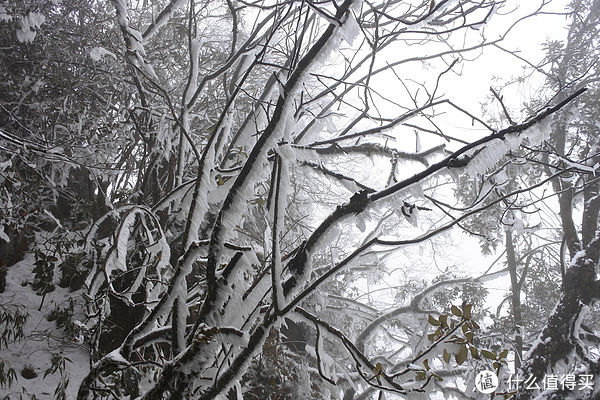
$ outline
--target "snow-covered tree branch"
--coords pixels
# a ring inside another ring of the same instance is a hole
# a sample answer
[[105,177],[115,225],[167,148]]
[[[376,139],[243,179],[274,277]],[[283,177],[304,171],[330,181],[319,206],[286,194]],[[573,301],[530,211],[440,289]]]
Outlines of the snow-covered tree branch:
[[[25,399],[42,375],[53,381],[56,398],[204,399],[279,398],[427,398],[435,392],[473,399],[474,371],[487,366],[499,374],[510,364],[540,379],[562,361],[583,363],[594,373],[597,330],[588,320],[597,297],[598,230],[597,125],[597,78],[592,56],[577,56],[596,49],[597,2],[574,1],[568,15],[573,20],[566,43],[547,46],[547,63],[527,65],[543,75],[548,93],[518,112],[499,87],[490,89],[499,111],[473,109],[470,94],[451,86],[492,49],[502,49],[503,60],[528,59],[509,49],[511,33],[546,13],[551,1],[539,1],[531,11],[512,10],[510,1],[480,0],[207,1],[37,0],[27,4],[0,4],[1,57],[0,142],[0,315],[0,350],[11,364],[0,364],[0,389]],[[520,294],[536,286],[529,278],[541,269],[543,253],[564,264],[558,305],[543,328],[531,322]],[[494,316],[487,291],[495,279],[511,280]],[[38,367],[23,364],[20,357],[42,351],[34,346],[36,334],[51,338]],[[472,265],[458,249],[462,244],[490,266]],[[527,323],[536,328],[537,342],[518,329]],[[510,332],[488,321],[511,317]],[[560,238],[540,233],[551,221]],[[527,392],[503,393],[499,393],[529,399]],[[26,320],[19,306],[31,309]],[[545,211],[559,218],[539,217]],[[556,198],[558,213],[550,211]]]

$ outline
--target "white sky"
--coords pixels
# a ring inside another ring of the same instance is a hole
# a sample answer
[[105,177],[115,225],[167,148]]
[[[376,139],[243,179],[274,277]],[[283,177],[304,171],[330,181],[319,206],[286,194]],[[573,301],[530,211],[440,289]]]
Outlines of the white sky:
[[[457,72],[445,75],[439,92],[487,122],[487,116],[482,114],[481,105],[491,93],[489,87],[502,87],[503,83],[523,74],[523,62],[498,49],[490,46],[474,61],[464,61],[453,69]],[[430,244],[424,244],[399,251],[397,259],[399,264],[408,265],[421,257],[424,259],[414,264],[411,277],[406,272],[396,271],[380,284],[376,285],[359,284],[363,290],[397,284],[408,279],[430,279],[440,274],[439,268],[453,265],[452,272],[473,276],[484,272],[499,254],[486,257],[481,254],[478,240],[469,236],[455,228],[450,236],[445,238],[437,237],[433,241],[442,241],[446,249],[435,257],[438,265],[426,265],[433,261]],[[520,56],[526,58],[535,64],[544,58],[543,45],[548,39],[557,40],[564,39],[567,21],[563,15],[539,15],[519,23],[501,44],[503,48],[517,51]],[[508,0],[504,10],[516,10],[508,16],[503,11],[495,15],[485,30],[485,36],[490,39],[496,37],[515,21],[515,15],[527,15],[537,8],[540,2]],[[511,86],[505,93],[504,102],[515,111],[514,116],[518,121],[521,105],[532,98],[543,83],[542,75],[536,72],[524,84]],[[490,132],[478,124],[472,127],[470,117],[457,120],[454,113],[451,118],[441,118],[441,127],[449,133],[468,141],[472,141]],[[508,274],[504,277],[490,281],[486,285],[489,291],[488,308],[493,312],[510,287]],[[432,67],[431,72],[424,70],[421,64],[415,63],[408,67],[403,66],[403,72],[419,74],[428,73],[437,75],[440,69]],[[394,291],[387,292],[376,292],[374,297],[383,305],[393,306],[396,301],[392,296]],[[564,12],[567,0],[554,0],[545,10],[549,12]],[[422,149],[426,149],[441,142],[438,138],[421,134]],[[500,269],[505,259],[501,259],[493,270]],[[456,149],[458,145],[452,145],[451,149]],[[499,247],[500,253],[503,248],[501,243]],[[397,266],[390,266],[391,271]]]
[[[462,73],[458,76],[443,81],[443,87],[446,94],[455,99],[465,108],[475,111],[480,112],[480,105],[491,93],[489,89],[491,85],[497,89],[503,82],[523,74],[523,62],[494,47],[488,47],[482,55],[474,62],[466,62],[461,65]],[[526,58],[535,64],[544,58],[543,43],[549,39],[554,40],[563,40],[566,33],[566,21],[564,16],[547,14],[539,15],[519,23],[509,34],[501,44],[503,48],[517,51],[519,56]],[[497,37],[515,20],[515,15],[526,15],[532,12],[537,8],[539,1],[525,1],[509,0],[504,8],[508,10],[515,9],[515,13],[507,15],[495,14],[486,29],[485,34],[490,39]],[[525,84],[512,87],[519,90],[513,92],[513,96],[505,95],[504,100],[508,107],[518,109],[524,101],[531,97],[543,82],[541,75],[536,73],[526,80]],[[564,12],[565,7],[568,2],[564,0],[555,0],[546,8],[547,12]],[[468,130],[474,129],[469,124],[464,128]],[[500,78],[499,82],[493,78]]]

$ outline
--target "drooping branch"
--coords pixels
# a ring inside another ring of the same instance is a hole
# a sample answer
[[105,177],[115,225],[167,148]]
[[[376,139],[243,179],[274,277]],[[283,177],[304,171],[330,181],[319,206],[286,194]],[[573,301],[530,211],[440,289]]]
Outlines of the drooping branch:
[[300,307],[296,307],[294,312],[305,319],[325,329],[330,333],[339,339],[350,354],[355,363],[357,371],[362,379],[370,385],[380,389],[406,395],[406,392],[402,386],[392,380],[394,379],[389,376],[383,371],[380,372],[380,378],[386,385],[373,382],[373,377],[366,374],[372,374],[371,371],[375,370],[375,366],[352,341],[345,336],[342,332]]

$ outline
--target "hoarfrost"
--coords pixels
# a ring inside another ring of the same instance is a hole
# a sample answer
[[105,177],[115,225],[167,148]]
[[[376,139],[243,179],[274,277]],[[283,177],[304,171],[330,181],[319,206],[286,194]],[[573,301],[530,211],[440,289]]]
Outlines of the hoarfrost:
[[336,371],[335,362],[333,358],[324,350],[323,344],[326,339],[326,333],[322,330],[320,331],[321,336],[317,342],[317,348],[321,361],[321,366],[325,375],[331,377],[336,375]]
[[186,328],[186,321],[189,315],[189,310],[186,303],[187,289],[187,283],[184,278],[178,286],[178,293],[175,294],[176,298],[178,314],[177,321],[173,322],[177,325],[177,342],[180,346],[184,346],[186,342],[185,338]]
[[366,224],[364,215],[362,214],[364,213],[359,213],[354,219],[356,227],[362,232],[365,232],[366,228]]
[[[587,305],[583,305],[576,319],[573,323],[573,337],[576,341],[580,342],[581,341],[580,337],[581,331],[582,333],[581,325],[584,319],[589,315],[590,311],[590,307]],[[587,347],[586,346],[582,344],[581,348],[583,349],[587,349]]]
[[89,53],[92,60],[97,62],[101,60],[104,56],[109,56],[114,59],[116,60],[117,58],[115,54],[102,47],[93,47],[90,51]]
[[[112,272],[116,270],[127,271],[126,259],[131,231],[136,221],[140,221],[146,233],[147,240],[153,240],[152,230],[147,225],[145,218],[152,215],[150,210],[142,206],[128,207],[126,214],[117,230],[115,242],[105,257],[105,261],[102,266],[103,270],[97,273],[98,266],[94,266],[86,281],[91,297],[95,296],[102,284],[107,281],[109,287],[114,290],[110,281]],[[158,241],[146,249],[150,256],[156,257],[156,272],[159,278],[163,278],[169,266],[170,250],[165,235],[156,219],[149,218],[153,221],[153,228],[158,229]],[[134,281],[124,297],[130,301],[133,294],[141,285],[146,272],[146,266],[138,270]],[[110,212],[94,224],[91,228],[86,241],[90,244],[98,227],[107,217],[123,209],[118,209]],[[149,285],[147,289],[149,293],[157,290],[162,291],[163,285],[158,283],[156,286]],[[158,296],[157,292],[154,296]]]
[[152,67],[144,58],[146,55],[143,45],[143,39],[141,33],[137,30],[129,26],[129,20],[126,2],[123,0],[115,0],[114,5],[117,12],[117,19],[129,43],[128,55],[131,62],[145,72],[148,76],[156,81],[160,81]]
[[190,81],[184,96],[185,101],[186,105],[191,99],[198,86],[197,80],[198,74],[198,58],[200,45],[199,44],[199,40],[196,38],[192,38],[190,48],[190,59],[192,60],[191,65],[190,77]]
[[405,219],[412,225],[416,227],[418,226],[418,218],[419,210],[415,205],[411,205],[407,203],[406,203],[401,206],[401,208],[400,212]]
[[550,137],[551,129],[551,119],[552,118],[548,117],[543,120],[532,126],[520,134],[526,136],[529,142],[533,146],[539,145]]
[[[335,181],[342,184],[349,192],[354,193],[361,190],[359,186],[357,185],[355,181],[345,179],[342,179]],[[363,230],[360,231],[364,231],[364,228]]]
[[152,25],[148,29],[144,34],[145,37],[151,36],[161,27],[166,24],[169,19],[174,13],[178,9],[182,7],[186,2],[185,0],[176,0],[169,4],[168,8],[164,9],[162,13],[159,15],[159,19],[153,21]]
[[[346,21],[340,29],[340,33],[342,37],[348,44],[352,46],[359,35],[361,31],[358,23],[354,14],[355,13],[350,12]],[[355,3],[360,3],[359,1]]]
[[121,364],[129,364],[129,362],[122,356],[120,352],[121,348],[117,348],[105,356],[106,359],[109,359]]
[[5,6],[6,5],[0,4],[0,21],[4,21],[7,22],[13,19],[11,15],[7,13]]
[[497,163],[508,151],[508,147],[503,139],[494,139],[483,146],[478,149],[480,149],[479,153],[475,154],[466,167],[466,172],[471,176],[475,176],[485,174],[490,169],[494,167]]
[[[231,189],[235,180],[235,179],[231,178],[221,184],[210,190],[207,196],[207,202],[210,204],[222,204],[227,194]],[[213,174],[216,178],[216,173],[214,170]]]
[[[250,170],[245,178],[237,187],[233,187],[228,195],[233,197],[229,210],[225,210],[222,219],[223,228],[219,243],[227,239],[227,233],[232,232],[236,225],[241,222],[239,217],[246,214],[246,199],[252,198],[254,193],[254,184],[264,178],[265,170],[262,166],[262,161],[251,163]],[[259,150],[259,152],[256,157],[257,160],[266,160],[269,150],[276,147],[276,143],[284,136],[289,124],[288,119],[293,119],[293,97],[291,93],[287,93],[280,120],[272,134]]]
[[280,242],[285,230],[284,219],[286,207],[286,200],[290,185],[289,178],[288,164],[286,159],[280,155],[280,164],[277,178],[279,182],[279,186],[275,189],[276,191],[275,196],[276,200],[275,204],[272,208],[272,218],[276,227],[274,235],[272,254],[273,270],[274,275],[272,279],[275,286],[272,290],[276,290],[277,297],[276,300],[278,305],[282,307],[284,303],[283,289],[281,285],[282,268]]
[[12,166],[12,162],[9,158],[8,160],[4,162],[0,162],[0,172],[4,172],[6,169],[11,167]]
[[484,174],[496,165],[508,152],[517,150],[521,144],[522,140],[526,138],[531,146],[536,146],[540,144],[549,137],[551,126],[551,122],[550,118],[546,118],[530,127],[524,131],[516,134],[507,134],[501,139],[496,138],[477,148],[470,151],[467,155],[473,155],[466,168],[466,172],[471,176]]
[[235,384],[236,394],[236,400],[244,400],[242,392],[242,390],[240,382],[238,382]]
[[281,155],[286,157],[289,160],[294,160],[298,162],[308,162],[321,159],[320,158],[316,150],[309,148],[301,146],[289,146],[285,145],[287,146],[282,146]]
[[28,14],[22,17],[19,23],[19,27],[16,32],[19,42],[24,43],[31,43],[35,38],[37,34],[37,31],[40,27],[45,21],[45,17],[43,14],[35,12],[29,12]]
[[210,175],[206,170],[206,165],[209,165],[214,158],[214,151],[209,151],[210,154],[206,157],[207,161],[200,175],[197,179],[200,179],[200,182],[196,184],[199,190],[194,189],[194,193],[192,197],[195,204],[189,218],[190,224],[189,231],[185,248],[187,250],[191,244],[198,241],[198,233],[202,222],[209,208],[208,205],[207,192],[209,192],[208,187],[212,186],[211,184]]
[[0,239],[6,241],[4,242],[8,243],[10,242],[10,238],[8,236],[5,232],[4,229],[4,225],[0,225]]

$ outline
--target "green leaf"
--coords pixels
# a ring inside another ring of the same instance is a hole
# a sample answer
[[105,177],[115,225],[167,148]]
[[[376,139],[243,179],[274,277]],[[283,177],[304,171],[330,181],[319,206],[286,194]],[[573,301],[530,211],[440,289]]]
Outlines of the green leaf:
[[447,327],[448,325],[447,323],[448,315],[444,314],[439,316],[439,321],[442,327]]
[[450,362],[450,358],[451,356],[446,349],[444,349],[443,354],[443,358],[446,363],[449,363]]
[[464,318],[468,320],[471,319],[472,315],[472,304],[465,304],[463,308],[463,310]]
[[465,336],[468,342],[472,342],[474,337],[474,333],[470,331],[466,333],[465,332]]
[[471,354],[473,358],[478,359],[480,359],[480,357],[478,349],[475,347],[470,347]]
[[493,366],[495,369],[499,369],[501,365],[501,363],[497,361],[496,360],[493,364]]
[[429,371],[430,369],[428,362],[428,359],[424,359],[423,364],[426,370]]
[[428,315],[428,321],[431,325],[436,326],[440,326],[440,322],[435,318],[431,315]]
[[468,355],[467,347],[463,345],[458,353],[458,354],[455,355],[455,359],[458,365],[462,365],[466,360]]
[[424,371],[417,371],[416,374],[416,380],[418,381],[422,381],[426,379],[426,372]]
[[498,355],[498,359],[502,359],[507,357],[508,353],[508,349],[505,349]]
[[373,368],[373,372],[376,377],[380,375],[381,375],[382,371],[382,364],[379,362],[377,362],[374,369]]
[[457,306],[453,305],[451,307],[451,313],[460,318],[464,315],[463,314],[461,311]]
[[491,360],[496,360],[496,354],[490,351],[486,350],[481,350],[481,354],[482,356]]
[[480,327],[476,322],[471,320],[470,323],[471,321],[471,325],[473,329],[474,330],[479,330],[480,328]]
[[429,341],[432,342],[435,340],[435,333],[432,333],[427,335]]

